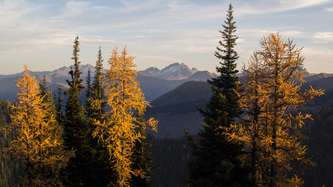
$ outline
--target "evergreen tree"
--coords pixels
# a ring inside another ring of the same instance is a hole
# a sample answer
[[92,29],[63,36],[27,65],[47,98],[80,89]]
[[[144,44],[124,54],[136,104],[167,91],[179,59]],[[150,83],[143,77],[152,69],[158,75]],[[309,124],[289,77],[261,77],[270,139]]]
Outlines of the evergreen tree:
[[[87,99],[85,103],[86,114],[88,121],[91,119],[92,113],[92,108],[91,101],[88,99],[91,98],[92,94],[91,76],[91,71],[89,67],[86,79],[87,86],[86,89],[86,97]],[[89,123],[91,124],[90,121]]]
[[[35,78],[30,76],[26,66],[25,68],[24,77],[19,79],[16,83],[21,92],[18,95],[18,106],[13,106],[14,114],[12,117],[12,123],[15,127],[8,130],[15,130],[17,134],[17,139],[11,142],[9,149],[16,157],[25,161],[26,165],[24,174],[22,178],[23,186],[62,186],[62,182],[59,178],[60,170],[66,166],[69,159],[73,154],[72,152],[64,151],[62,136],[62,128],[56,123],[54,114],[52,111],[52,107],[49,102],[45,100],[46,92],[42,95],[40,90],[46,91],[46,87],[38,87],[38,82]],[[40,85],[45,85],[45,82]]]
[[137,130],[140,135],[141,133],[141,137],[135,142],[134,150],[132,156],[132,166],[131,166],[133,170],[141,171],[144,175],[132,175],[131,186],[134,187],[148,187],[152,185],[149,182],[150,176],[152,172],[153,166],[153,162],[150,151],[148,150],[152,147],[151,146],[147,141],[146,129],[145,122],[142,116],[142,114],[140,114],[137,118],[138,125]]
[[64,121],[64,114],[62,110],[63,103],[63,99],[62,94],[63,93],[61,83],[59,83],[57,90],[58,90],[56,99],[55,103],[56,109],[56,119],[58,122],[58,123],[62,125]]
[[94,126],[95,121],[104,122],[104,116],[103,118],[104,113],[105,103],[104,88],[102,84],[103,75],[102,71],[103,67],[102,61],[103,62],[102,56],[101,47],[99,47],[95,69],[95,74],[91,85],[90,69],[88,73],[87,82],[87,90],[86,94],[87,98],[86,104],[87,112],[87,119],[89,123],[90,132],[91,140],[90,138],[92,148],[94,153],[92,159],[92,167],[94,171],[91,175],[94,180],[94,186],[106,186],[111,179],[110,173],[115,173],[110,168],[108,158],[109,160],[109,156],[107,150],[103,143],[99,142],[97,137],[92,137],[92,133],[93,133],[95,129],[95,124]]
[[103,61],[102,56],[101,47],[99,47],[98,55],[97,56],[98,58],[96,62],[95,69],[95,74],[92,86],[92,90],[91,94],[92,98],[92,104],[93,110],[92,115],[93,119],[95,119],[102,122],[106,103],[105,98],[104,88],[102,80],[103,80],[103,75],[102,71],[103,67]]
[[[93,134],[101,142],[106,146],[109,154],[110,162],[116,174],[116,181],[109,181],[113,185],[122,187],[130,185],[131,175],[141,175],[143,178],[145,174],[142,170],[133,170],[131,167],[133,163],[131,159],[135,142],[142,136],[136,129],[138,126],[137,118],[135,117],[135,113],[139,114],[143,114],[148,104],[144,99],[143,93],[139,87],[139,83],[135,79],[138,73],[132,68],[136,65],[133,62],[134,57],[127,55],[126,47],[121,54],[118,54],[117,47],[113,51],[109,61],[110,66],[111,66],[105,76],[107,103],[109,106],[110,111],[106,112],[104,116],[105,121],[95,121],[96,128]],[[147,121],[146,125],[151,126],[155,131],[157,122],[152,118]]]
[[82,73],[79,69],[79,64],[80,64],[78,52],[79,52],[79,44],[78,37],[76,37],[74,42],[73,49],[74,71],[73,67],[69,73],[71,76],[71,80],[66,80],[69,86],[69,90],[64,92],[68,95],[68,99],[66,103],[65,114],[64,128],[65,132],[65,141],[67,148],[75,150],[75,158],[71,158],[69,164],[67,168],[68,181],[69,185],[80,186],[91,185],[91,176],[90,159],[92,155],[90,144],[89,127],[87,122],[85,118],[85,113],[82,102],[78,99],[81,92],[81,89],[86,87],[82,84],[83,80],[79,77]]
[[40,95],[43,97],[43,101],[44,103],[48,103],[49,108],[49,112],[53,114],[55,117],[57,112],[57,111],[54,101],[52,93],[52,91],[47,87],[46,78],[44,74],[42,82],[40,83],[39,84]]
[[40,94],[45,97],[44,98],[43,100],[45,101],[49,99],[46,98],[48,97],[47,94],[48,90],[46,80],[46,76],[44,75],[42,80],[43,81],[39,83],[39,86]]
[[217,51],[215,52],[215,56],[222,61],[216,69],[220,73],[218,77],[208,81],[211,86],[213,94],[205,110],[199,110],[204,117],[203,129],[198,133],[199,141],[197,144],[190,135],[188,136],[193,152],[194,158],[189,163],[190,186],[245,186],[249,184],[248,175],[248,169],[245,165],[243,146],[235,141],[228,141],[221,127],[228,127],[232,124],[235,123],[241,112],[241,109],[238,104],[239,97],[238,95],[240,83],[237,76],[236,63],[238,57],[237,53],[234,49],[238,37],[234,34],[236,30],[235,22],[233,20],[233,8],[230,3],[226,20],[223,25],[224,30],[219,32],[222,34],[223,40],[219,42],[220,47],[217,47]]

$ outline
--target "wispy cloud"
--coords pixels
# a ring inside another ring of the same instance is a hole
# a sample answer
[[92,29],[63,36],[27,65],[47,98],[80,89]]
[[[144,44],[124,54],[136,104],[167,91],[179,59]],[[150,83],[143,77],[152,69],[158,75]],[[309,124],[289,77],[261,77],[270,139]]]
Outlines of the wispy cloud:
[[332,58],[333,60],[333,51],[330,49],[323,47],[306,47],[302,50],[302,54],[305,58],[305,67],[311,72],[316,73],[320,73],[324,72],[328,73],[332,73],[333,67]]
[[[262,37],[272,33],[278,33],[284,38],[291,38],[289,39],[298,38],[304,38],[308,37],[308,35],[302,31],[292,30],[287,30],[283,28],[279,28],[281,29],[272,30],[268,30],[252,29],[246,29],[237,31],[238,36],[239,34],[239,39],[242,39],[238,42],[243,42],[249,39],[253,40],[257,40],[261,39]],[[260,41],[256,42],[258,43]]]
[[254,1],[256,2],[250,1],[252,2],[248,3],[244,1],[237,2],[235,3],[238,9],[239,9],[236,14],[240,15],[257,14],[262,14],[280,12],[294,10],[302,8],[320,5],[329,2],[329,0],[277,0],[273,1],[259,0]]
[[140,55],[135,58],[135,63],[137,64],[137,68],[140,69],[146,69],[150,67],[156,67],[160,69],[170,64],[171,63],[178,62],[182,62],[182,60],[177,58],[173,58],[168,56],[163,56],[145,55]]
[[[140,39],[143,40],[150,40],[155,37],[148,37],[144,34],[154,33],[159,34],[166,39],[170,39],[170,37],[162,34],[168,29],[173,30],[175,25],[189,24],[220,19],[225,15],[221,13],[221,9],[226,9],[228,4],[218,4],[214,6],[202,6],[189,1],[178,1],[180,0],[164,1],[145,0],[140,2],[135,1],[121,0],[119,5],[115,6],[113,2],[105,6],[103,6],[86,1],[67,1],[62,12],[58,15],[46,17],[33,18],[32,20],[22,18],[27,15],[38,14],[39,11],[48,11],[45,7],[30,4],[23,0],[15,1],[5,0],[1,5],[1,9],[4,13],[7,20],[3,25],[8,26],[0,33],[9,38],[15,38],[14,40],[4,41],[4,45],[8,46],[7,50],[18,50],[10,48],[17,45],[15,39],[26,45],[18,46],[29,50],[33,49],[39,44],[41,48],[59,47],[61,45],[68,45],[66,42],[74,35],[84,35],[89,38],[90,34],[84,34],[98,30],[108,30],[125,28],[124,31],[135,26],[144,26],[149,25],[144,31],[138,34],[143,34]],[[182,43],[193,42],[197,42],[196,38],[200,38],[207,43],[210,41],[203,35],[193,34],[190,29],[179,33],[173,31],[171,41],[177,40]],[[324,0],[314,1],[308,0],[302,3],[297,2],[289,3],[289,1],[274,1],[276,5],[280,6],[285,5],[290,8],[296,8],[303,4],[302,6],[309,6],[318,3],[325,2]],[[261,7],[249,6],[244,2],[237,8],[237,12],[242,12],[242,9],[247,9],[248,12],[257,11]],[[195,52],[209,50],[205,47],[191,44],[188,44],[187,50],[192,49],[191,51]],[[261,6],[265,6],[264,10],[273,10],[276,6],[266,3],[262,0],[257,0]],[[107,42],[116,42],[123,39],[115,37]],[[101,43],[94,37],[90,39],[90,43],[96,42]],[[50,38],[48,46],[44,41],[48,38]],[[14,32],[8,31],[14,27],[16,28]],[[287,34],[297,35],[299,33],[295,32]],[[206,33],[201,28],[198,32]],[[94,19],[96,15],[103,16]],[[131,39],[131,35],[125,38]],[[266,32],[261,32],[261,35]],[[125,42],[130,43],[131,41]]]
[[68,17],[81,15],[90,10],[93,8],[93,4],[91,2],[83,1],[68,1],[66,4],[64,9],[62,13],[59,17]]
[[[102,44],[102,49],[109,51],[116,45],[120,47],[127,44],[133,53],[138,56],[137,62],[148,66],[155,64],[159,61],[164,65],[176,61],[180,61],[199,64],[203,62],[210,61],[221,37],[217,30],[224,29],[220,26],[224,21],[229,1],[212,0],[208,1],[186,0],[115,0],[101,1],[79,0],[49,1],[25,0],[0,0],[0,33],[1,41],[0,46],[1,60],[10,58],[9,54],[17,54],[17,51],[38,54],[38,50],[51,51],[55,49],[64,51],[71,47],[75,36],[79,34],[82,50],[94,49],[88,56],[82,57],[94,62],[98,45]],[[330,25],[320,25],[313,27],[309,26],[310,18],[308,12],[292,11],[303,8],[314,11],[312,15],[313,19],[327,18],[328,11],[333,11],[331,0],[275,0],[271,1],[261,0],[254,0],[250,2],[246,0],[232,1],[234,8],[234,15],[236,20],[238,40],[237,49],[240,55],[245,56],[251,53],[254,49],[259,47],[259,41],[261,37],[270,33],[280,32],[283,38],[297,39],[309,45],[332,42],[332,32],[321,32],[332,30]],[[286,20],[287,16],[295,16],[296,13],[298,19]],[[321,7],[315,10],[310,7]],[[280,12],[283,17],[277,16]]]
[[[0,3],[0,24],[3,25],[0,29],[1,41],[0,48],[0,52],[33,51],[42,49],[46,49],[64,47],[71,43],[75,36],[94,29],[95,28],[88,25],[90,24],[77,25],[73,25],[62,18],[70,15],[62,13],[59,15],[54,16],[44,13],[53,7],[33,4],[24,0],[12,1],[6,0]],[[83,14],[85,10],[88,10],[90,6],[90,2],[78,2],[70,1],[66,3],[65,12],[71,12],[71,15]]]
[[154,60],[152,61],[166,61],[171,62],[180,61],[180,59],[173,58],[166,56],[151,56],[144,55],[136,57],[137,60],[144,61],[148,60],[150,61]]
[[333,42],[333,32],[318,32],[314,34],[314,40],[318,42]]
[[329,8],[325,8],[325,11],[332,12],[333,12],[333,7]]
[[85,43],[87,44],[106,43],[113,43],[116,41],[111,38],[100,36],[95,36],[91,35],[85,36],[85,35],[81,37],[80,36],[80,41]]
[[0,24],[3,26],[13,26],[18,23],[16,22],[19,20],[24,19],[25,16],[34,12],[41,8],[41,6],[35,5],[33,5],[29,3],[24,0],[19,0],[15,1],[9,0],[5,0],[1,2],[0,3],[0,15],[1,19],[0,20]]

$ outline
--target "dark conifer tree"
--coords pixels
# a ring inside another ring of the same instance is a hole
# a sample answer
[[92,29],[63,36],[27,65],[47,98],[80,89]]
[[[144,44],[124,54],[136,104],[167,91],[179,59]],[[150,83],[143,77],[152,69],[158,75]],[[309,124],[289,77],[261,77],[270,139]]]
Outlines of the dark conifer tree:
[[[43,103],[47,103],[48,108],[44,108],[52,115],[47,116],[46,119],[50,120],[55,116],[56,120],[51,123],[50,124],[50,129],[52,129],[52,134],[61,144],[62,145],[52,149],[54,156],[58,156],[59,157],[63,156],[65,157],[69,157],[69,158],[74,156],[74,152],[73,150],[69,151],[65,151],[65,146],[63,145],[64,141],[63,136],[63,129],[61,125],[61,120],[58,121],[58,114],[57,110],[52,93],[52,92],[47,86],[46,78],[44,74],[42,82],[39,85],[40,94],[42,97],[42,101]],[[61,169],[64,169],[62,168],[57,170],[41,168],[40,167],[39,172],[42,172],[44,176],[45,174],[45,181],[47,177],[51,181],[50,184],[52,184],[56,186],[61,186],[63,185],[61,179]]]
[[44,96],[44,101],[47,100],[47,96],[48,98],[47,93],[48,89],[47,87],[46,78],[44,74],[42,82],[39,83],[39,85],[40,95]]
[[95,69],[95,73],[92,85],[91,98],[92,96],[93,100],[92,102],[94,102],[93,107],[92,105],[93,109],[92,116],[93,118],[102,122],[104,113],[105,103],[106,105],[105,96],[103,82],[102,83],[103,77],[103,71],[102,73],[103,65],[103,61],[102,56],[101,47],[99,47],[98,55],[97,56],[98,58],[96,62]]
[[213,94],[205,110],[199,110],[204,117],[204,122],[202,130],[198,133],[199,142],[197,144],[192,137],[188,136],[193,153],[194,158],[190,160],[189,164],[190,186],[245,186],[249,185],[248,173],[249,171],[245,164],[245,159],[243,151],[243,146],[235,142],[228,141],[221,127],[229,127],[231,123],[235,123],[241,112],[241,109],[238,104],[239,81],[237,76],[236,63],[238,57],[237,53],[234,49],[238,37],[234,34],[236,30],[235,22],[233,20],[233,8],[230,3],[226,19],[223,25],[224,30],[219,32],[222,34],[223,40],[219,42],[215,56],[221,60],[220,65],[216,68],[219,76],[208,81],[211,86]]
[[153,162],[150,151],[148,150],[152,147],[151,146],[147,141],[147,137],[145,125],[145,122],[141,114],[138,117],[138,122],[139,124],[137,130],[141,135],[140,139],[136,141],[133,152],[132,157],[132,162],[133,162],[132,166],[133,170],[137,170],[142,172],[145,175],[140,175],[134,176],[133,174],[131,181],[131,186],[134,187],[147,187],[151,186],[149,179],[152,172],[153,166]]
[[44,74],[42,82],[39,83],[39,86],[40,94],[43,98],[43,102],[48,103],[49,107],[48,109],[50,113],[54,114],[55,115],[56,115],[56,111],[57,111],[54,100],[52,93],[52,92],[47,86],[46,77]]
[[91,76],[89,68],[87,79],[87,90],[86,95],[87,99],[86,104],[87,116],[87,120],[89,124],[90,143],[92,147],[93,153],[91,160],[91,168],[95,171],[90,175],[94,181],[94,186],[106,186],[109,182],[111,180],[109,176],[113,172],[109,170],[109,161],[108,163],[109,156],[106,148],[102,143],[98,142],[98,138],[93,138],[92,133],[95,128],[94,121],[98,121],[103,122],[104,109],[105,105],[105,100],[103,84],[102,83],[103,75],[102,71],[103,67],[103,61],[102,56],[101,47],[99,47],[95,69],[95,75],[91,84]]
[[66,80],[69,86],[69,90],[64,92],[68,95],[68,99],[66,103],[65,114],[64,128],[65,132],[65,141],[67,148],[75,150],[75,158],[70,159],[69,164],[67,168],[68,180],[68,184],[72,186],[84,186],[91,185],[91,176],[90,159],[92,155],[91,150],[90,143],[89,128],[85,118],[85,113],[83,105],[79,99],[80,91],[86,87],[82,84],[83,80],[80,77],[82,73],[79,69],[79,64],[80,64],[78,52],[79,52],[79,44],[78,37],[76,37],[74,43],[73,48],[73,54],[74,66],[69,73],[71,76],[71,80]]
[[58,86],[57,90],[58,88],[57,96],[55,96],[56,100],[55,102],[56,110],[56,119],[58,122],[58,123],[62,125],[64,121],[64,114],[62,110],[63,102],[63,92],[61,83],[60,82]]
[[[57,113],[57,111],[56,106],[54,100],[51,89],[50,90],[47,86],[46,77],[44,74],[42,82],[39,83],[39,85],[40,95],[43,96],[43,102],[48,103],[49,107],[48,109],[50,113],[52,113],[55,117]],[[60,124],[59,122],[58,124]]]
[[92,115],[92,108],[91,101],[88,99],[92,96],[92,92],[91,77],[91,72],[90,67],[87,74],[86,82],[87,86],[86,89],[86,95],[87,101],[86,99],[85,105],[86,113],[88,121],[89,121]]

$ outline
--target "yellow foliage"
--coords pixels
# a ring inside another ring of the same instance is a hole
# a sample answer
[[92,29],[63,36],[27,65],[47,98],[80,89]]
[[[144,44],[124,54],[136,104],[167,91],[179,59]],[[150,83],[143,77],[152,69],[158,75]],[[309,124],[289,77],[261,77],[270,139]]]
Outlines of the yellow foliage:
[[[135,80],[138,73],[133,69],[135,65],[133,62],[134,56],[127,56],[126,46],[120,55],[117,48],[114,49],[109,60],[110,68],[104,76],[107,101],[107,103],[110,109],[105,115],[106,122],[95,121],[96,128],[93,134],[94,137],[98,137],[99,141],[103,142],[106,146],[109,152],[110,160],[114,166],[118,176],[117,186],[129,186],[129,181],[131,177],[131,174],[138,175],[141,171],[132,171],[131,166],[132,163],[130,159],[136,141],[140,139],[141,134],[135,130],[138,126],[137,115],[145,113],[146,107],[150,105],[144,98],[144,96],[139,86],[139,83]],[[156,131],[157,129],[157,121],[152,118],[148,120],[146,125]]]
[[301,106],[309,102],[316,96],[322,95],[324,91],[311,89],[301,94],[301,85],[305,82],[303,79],[305,71],[303,69],[304,58],[300,55],[301,49],[295,47],[290,40],[286,41],[282,41],[280,34],[271,34],[259,41],[263,50],[254,52],[247,67],[243,67],[244,77],[244,92],[240,99],[239,103],[245,112],[240,123],[236,125],[231,126],[227,134],[232,140],[238,140],[245,144],[250,153],[250,158],[252,165],[257,170],[252,174],[252,179],[256,185],[261,186],[273,185],[282,186],[296,186],[301,185],[302,181],[296,174],[291,180],[287,178],[288,171],[293,173],[292,162],[297,161],[303,164],[312,164],[305,156],[307,148],[301,143],[305,137],[301,134],[300,129],[304,124],[304,119],[311,119],[311,115],[302,113],[294,114],[293,112]]
[[[54,114],[50,113],[49,107],[49,103],[43,102],[43,98],[39,92],[38,80],[30,76],[26,66],[25,67],[24,77],[17,80],[16,84],[20,91],[17,96],[18,100],[18,106],[12,106],[14,112],[11,118],[13,127],[7,130],[10,131],[15,130],[17,134],[17,139],[11,142],[10,146],[7,150],[11,151],[17,157],[25,160],[28,166],[33,166],[29,169],[35,169],[48,168],[47,171],[57,171],[66,166],[69,158],[74,153],[66,153],[62,152],[62,130],[55,120]],[[38,177],[42,177],[43,173],[38,173],[38,171],[34,171],[34,175],[40,175],[42,176],[29,176],[30,178],[34,178],[35,182],[41,182],[42,179],[38,180]],[[29,181],[32,186],[31,179],[30,181]],[[43,180],[47,180],[45,177]]]

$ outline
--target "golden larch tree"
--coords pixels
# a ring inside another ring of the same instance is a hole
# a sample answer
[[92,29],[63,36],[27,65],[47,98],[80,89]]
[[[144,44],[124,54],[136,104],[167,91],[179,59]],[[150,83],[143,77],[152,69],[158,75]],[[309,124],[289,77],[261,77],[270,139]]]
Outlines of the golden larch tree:
[[54,113],[50,112],[50,103],[42,101],[46,95],[42,96],[39,89],[38,80],[31,76],[25,65],[24,77],[17,80],[16,84],[20,91],[17,96],[18,100],[18,105],[13,105],[13,115],[11,116],[13,128],[7,130],[15,130],[17,135],[17,139],[11,142],[10,146],[7,150],[11,151],[16,157],[25,161],[26,167],[22,180],[23,186],[61,186],[62,182],[59,178],[59,171],[66,166],[69,159],[73,154],[73,152],[64,151],[61,126],[56,122]]
[[[116,172],[117,178],[116,182],[110,181],[114,185],[122,187],[124,186],[128,186],[131,178],[131,174],[135,175],[146,175],[139,170],[133,170],[131,167],[132,163],[131,158],[135,142],[140,139],[141,135],[137,130],[139,122],[136,116],[140,114],[143,114],[149,104],[145,99],[143,94],[136,79],[137,73],[134,69],[135,65],[133,62],[134,56],[128,56],[126,46],[120,55],[117,48],[114,49],[108,62],[111,67],[105,75],[105,92],[107,99],[107,104],[110,110],[105,113],[105,122],[95,121],[96,128],[93,134],[93,136],[98,138],[107,148],[109,153],[111,165]],[[146,125],[151,127],[154,130],[156,130],[157,121],[152,118],[147,121]]]
[[311,89],[301,93],[301,86],[305,82],[303,78],[306,72],[303,67],[304,58],[301,55],[301,48],[297,48],[291,40],[284,41],[278,33],[263,37],[260,43],[262,50],[254,52],[249,64],[244,69],[244,85],[243,83],[244,92],[239,102],[245,112],[239,125],[232,125],[233,133],[229,133],[231,139],[236,139],[244,143],[248,147],[251,164],[254,169],[251,176],[252,180],[254,186],[300,186],[303,182],[295,170],[295,164],[305,165],[309,166],[313,163],[306,156],[307,147],[302,142],[307,138],[300,132],[305,119],[311,119],[311,115],[299,112],[299,108],[305,104],[309,103],[315,96],[319,96],[323,94],[323,90],[317,90]]
[[[250,59],[247,67],[243,67],[242,88],[243,92],[239,96],[240,98],[239,103],[244,112],[239,123],[232,124],[230,129],[227,130],[232,129],[231,133],[227,131],[230,139],[234,139],[238,140],[244,144],[247,149],[250,164],[253,169],[250,175],[252,186],[260,186],[261,182],[261,175],[257,171],[265,166],[258,166],[261,164],[267,163],[263,160],[264,156],[261,155],[261,152],[265,147],[264,137],[267,136],[267,131],[262,123],[264,120],[263,113],[265,109],[265,105],[268,99],[267,91],[263,87],[265,72],[261,63],[261,58],[258,52],[254,52]],[[260,163],[257,161],[260,160]]]

